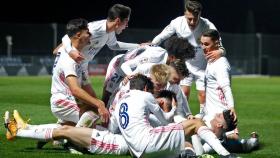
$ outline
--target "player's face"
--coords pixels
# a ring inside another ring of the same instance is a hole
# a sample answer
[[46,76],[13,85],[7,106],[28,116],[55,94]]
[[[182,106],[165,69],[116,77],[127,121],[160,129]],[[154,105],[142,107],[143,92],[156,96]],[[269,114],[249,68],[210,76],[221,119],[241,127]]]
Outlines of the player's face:
[[181,79],[183,79],[183,77],[177,73],[178,72],[174,69],[176,68],[170,67],[170,74],[171,72],[170,77],[170,83],[177,84],[179,84]]
[[198,24],[200,16],[200,12],[198,15],[195,15],[187,10],[185,12],[185,17],[187,21],[187,25],[188,24],[190,29],[193,30],[195,29]]
[[163,98],[156,98],[157,101],[160,106],[164,112],[170,112],[172,106],[171,101],[167,100],[169,99]]
[[89,44],[90,44],[90,40],[91,34],[87,28],[86,30],[82,30],[80,36],[80,40],[81,44],[85,46]]
[[210,38],[212,37],[201,36],[201,43],[202,49],[203,49],[205,54],[209,54],[207,53],[217,49],[218,43],[217,41],[214,41]]
[[116,30],[115,29],[116,34],[118,34],[122,33],[122,31],[128,27],[129,18],[126,18],[122,21],[118,18],[119,19],[117,23]]
[[86,30],[82,30],[81,33],[80,40],[85,46],[89,44],[90,44],[90,40],[91,34],[87,28]]

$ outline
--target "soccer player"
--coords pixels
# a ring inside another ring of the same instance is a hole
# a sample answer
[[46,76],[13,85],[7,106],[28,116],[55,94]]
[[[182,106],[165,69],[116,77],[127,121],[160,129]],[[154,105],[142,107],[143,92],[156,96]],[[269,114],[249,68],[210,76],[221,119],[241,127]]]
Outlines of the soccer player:
[[[174,34],[175,34],[179,37],[186,39],[194,46],[196,51],[195,58],[186,61],[187,68],[190,72],[190,75],[181,81],[181,85],[182,89],[187,97],[189,99],[191,85],[194,79],[196,83],[196,88],[198,91],[198,97],[200,105],[201,112],[205,102],[205,94],[204,75],[204,71],[206,67],[206,61],[203,52],[202,48],[200,46],[200,42],[199,40],[203,32],[208,29],[216,29],[213,23],[212,23],[207,19],[201,17],[202,6],[201,3],[196,0],[187,0],[186,3],[184,16],[177,17],[176,19],[172,20],[170,24],[166,26],[164,30],[152,40],[152,43],[157,45]],[[207,57],[210,61],[214,61],[219,57],[225,55],[225,50],[222,46],[221,40],[220,39],[219,49],[212,51],[208,53]]]
[[[62,39],[62,43],[59,47],[63,46],[69,54],[74,60],[78,62],[82,62],[82,65],[86,71],[85,74],[86,82],[84,86],[93,97],[96,97],[96,94],[94,90],[91,85],[88,74],[88,64],[101,49],[106,45],[113,50],[130,50],[136,48],[141,45],[137,44],[120,42],[116,38],[116,34],[120,34],[122,31],[128,27],[128,23],[130,18],[131,10],[128,6],[125,6],[121,4],[114,4],[108,11],[107,19],[97,21],[89,22],[88,27],[89,31],[92,35],[90,39],[90,44],[82,50],[77,50],[72,47],[69,37],[66,34]],[[56,54],[57,47],[54,51],[54,54]]]
[[[103,122],[107,123],[109,119],[109,113],[102,101],[96,98],[91,96],[87,89],[83,87],[84,83],[87,83],[84,78],[85,74],[85,70],[80,63],[78,63],[69,56],[63,46],[58,51],[53,68],[53,72],[51,90],[51,96],[50,100],[52,113],[58,118],[61,124],[72,125],[84,126],[85,121],[80,118],[92,118],[97,116],[90,110],[97,110]],[[67,34],[71,40],[71,45],[76,49],[80,51],[87,45],[88,45],[90,41],[91,34],[88,29],[88,24],[86,20],[82,19],[73,19],[67,24],[66,28]],[[78,99],[81,102],[77,102]]]
[[95,129],[83,127],[75,127],[66,125],[54,124],[33,125],[25,123],[22,119],[17,111],[15,109],[14,114],[14,119],[10,119],[8,111],[6,111],[5,116],[5,120],[7,131],[7,140],[13,140],[17,137],[28,138],[34,139],[42,141],[46,141],[66,139],[72,143],[71,146],[75,146],[77,148],[82,149],[86,148],[88,152],[96,154],[108,154],[121,155],[128,154],[128,148],[127,144],[122,136],[118,134],[113,134],[107,130],[101,127],[99,129]]
[[[122,98],[118,102],[115,108],[113,115],[118,122],[119,127],[124,138],[128,144],[129,148],[136,157],[140,157],[146,154],[160,152],[164,152],[165,156],[169,152],[176,154],[180,153],[185,147],[185,136],[191,137],[190,136],[196,133],[203,139],[210,144],[219,155],[228,156],[230,154],[220,143],[216,136],[200,119],[187,120],[177,124],[169,124],[166,126],[162,126],[153,128],[147,120],[150,113],[152,113],[161,121],[165,122],[163,115],[153,96],[150,92],[153,92],[153,84],[150,79],[143,75],[140,74],[133,77],[130,81],[130,90],[124,94]],[[215,127],[225,130],[231,130],[234,126],[232,117],[225,117],[224,113],[221,113],[215,117]],[[227,112],[228,115],[231,114]]]
[[140,72],[144,74],[149,75],[150,70],[152,65],[159,64],[169,64],[177,59],[180,59],[180,61],[177,60],[176,63],[171,64],[176,71],[179,76],[172,76],[172,82],[177,82],[178,77],[182,78],[186,75],[185,70],[186,72],[186,67],[182,67],[181,62],[194,57],[194,51],[193,46],[188,43],[188,41],[177,37],[170,37],[165,43],[165,49],[158,46],[151,45],[147,45],[143,47],[130,51],[125,54],[119,55],[115,57],[111,60],[107,69],[104,86],[103,93],[103,101],[106,103],[109,99],[110,95],[116,90],[123,78],[127,75],[129,76]]

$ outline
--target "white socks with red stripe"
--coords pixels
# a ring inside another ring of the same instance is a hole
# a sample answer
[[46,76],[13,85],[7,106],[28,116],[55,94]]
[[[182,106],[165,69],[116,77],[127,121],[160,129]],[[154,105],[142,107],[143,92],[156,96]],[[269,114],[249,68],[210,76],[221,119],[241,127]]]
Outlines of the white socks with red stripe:
[[47,124],[43,125],[32,125],[27,129],[18,129],[17,133],[17,137],[30,138],[34,138],[32,139],[47,141],[52,140],[52,135],[53,129],[60,127],[62,125],[56,124]]
[[87,111],[83,113],[78,122],[76,125],[76,127],[91,127],[93,123],[95,123],[99,118],[99,116],[92,111]]
[[209,128],[205,126],[201,126],[198,130],[197,134],[199,135],[201,139],[205,140],[207,144],[208,144],[220,155],[225,156],[230,154],[221,144],[219,140],[216,136]]

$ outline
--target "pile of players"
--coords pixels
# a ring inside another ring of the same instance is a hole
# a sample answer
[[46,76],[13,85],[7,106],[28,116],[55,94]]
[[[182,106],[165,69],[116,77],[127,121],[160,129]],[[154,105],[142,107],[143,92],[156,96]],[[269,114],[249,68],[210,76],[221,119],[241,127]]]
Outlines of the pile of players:
[[[16,137],[32,138],[39,140],[38,149],[49,141],[62,142],[67,139],[68,149],[73,153],[89,152],[96,154],[130,154],[134,157],[142,157],[148,155],[158,157],[168,156],[173,157],[195,157],[214,151],[222,157],[237,157],[229,152],[249,152],[259,146],[257,133],[253,133],[249,139],[239,139],[237,124],[237,117],[234,106],[234,102],[230,84],[230,66],[225,56],[225,49],[222,45],[220,34],[209,20],[201,17],[202,6],[198,0],[187,0],[184,15],[176,18],[158,35],[151,42],[139,44],[127,43],[117,41],[116,34],[120,34],[128,25],[131,11],[129,7],[117,3],[109,9],[107,19],[88,23],[85,19],[74,19],[69,21],[66,27],[66,34],[62,40],[62,44],[54,50],[56,58],[54,63],[51,90],[52,95],[50,99],[52,113],[58,119],[57,123],[41,125],[35,125],[27,124],[15,109],[11,119],[7,110],[4,117],[7,130],[7,139],[12,140]],[[98,99],[91,84],[88,72],[88,64],[105,44],[112,50],[127,50],[126,54],[120,54],[114,57],[109,63],[104,84],[102,99]],[[195,80],[200,106],[200,112],[196,115],[192,114],[188,102],[191,85]]]

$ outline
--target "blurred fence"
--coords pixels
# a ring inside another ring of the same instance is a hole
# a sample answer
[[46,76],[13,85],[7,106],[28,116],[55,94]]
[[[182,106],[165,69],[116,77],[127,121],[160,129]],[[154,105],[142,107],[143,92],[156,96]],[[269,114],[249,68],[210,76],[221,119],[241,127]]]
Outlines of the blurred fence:
[[[65,29],[63,24],[53,24],[0,24],[0,28],[2,31],[0,33],[0,76],[13,75],[50,75],[52,70],[52,66],[54,58],[52,54],[53,48],[60,43],[61,39],[64,34]],[[233,75],[238,74],[252,74],[275,75],[280,75],[280,53],[277,47],[279,45],[280,35],[258,34],[237,34],[225,33],[221,33],[224,46],[227,52],[226,56],[229,60],[232,67],[232,71]],[[138,43],[146,42],[152,40],[162,29],[128,29],[118,36],[119,41]],[[107,47],[104,47],[90,64],[89,68],[92,75],[99,74],[105,74],[104,70],[111,59],[116,55],[123,52],[109,50]],[[8,41],[7,35],[12,37],[12,41]]]

